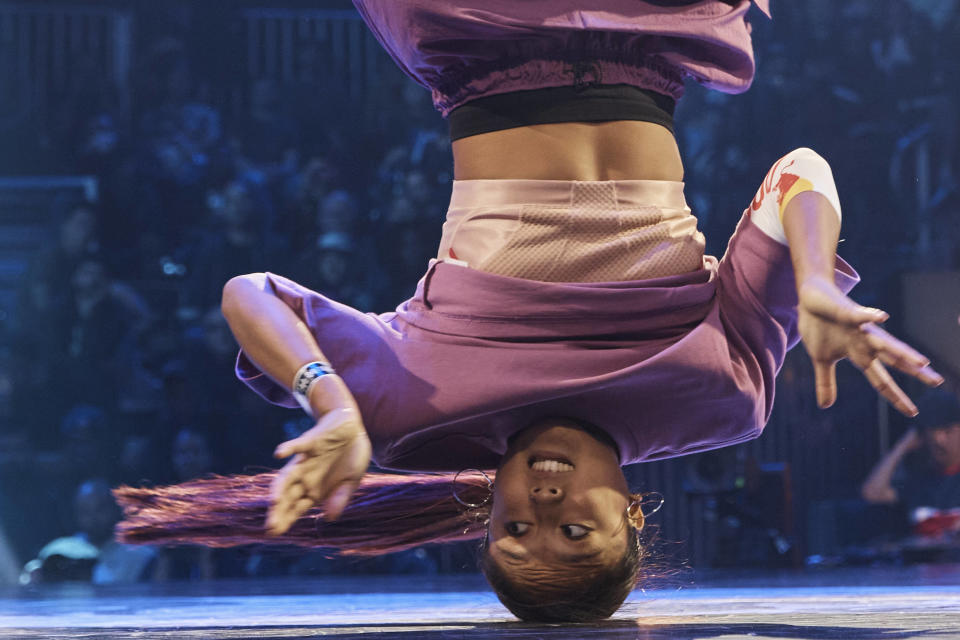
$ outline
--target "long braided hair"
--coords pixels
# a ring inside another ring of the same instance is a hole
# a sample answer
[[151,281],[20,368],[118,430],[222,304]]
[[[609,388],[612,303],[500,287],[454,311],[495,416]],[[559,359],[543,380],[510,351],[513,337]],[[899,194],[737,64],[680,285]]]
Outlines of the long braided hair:
[[429,544],[477,539],[485,536],[490,488],[487,477],[478,472],[462,472],[456,476],[456,491],[462,502],[484,506],[469,510],[455,499],[452,489],[454,474],[413,474],[369,473],[365,475],[350,502],[337,521],[324,522],[322,508],[316,507],[297,520],[288,532],[280,536],[268,535],[264,525],[270,501],[270,486],[276,471],[252,475],[213,476],[169,486],[140,488],[126,486],[115,489],[114,494],[124,513],[124,519],[116,527],[117,538],[122,542],[144,544],[196,544],[214,547],[229,547],[250,544],[285,544],[314,548],[327,548],[342,555],[375,556]]

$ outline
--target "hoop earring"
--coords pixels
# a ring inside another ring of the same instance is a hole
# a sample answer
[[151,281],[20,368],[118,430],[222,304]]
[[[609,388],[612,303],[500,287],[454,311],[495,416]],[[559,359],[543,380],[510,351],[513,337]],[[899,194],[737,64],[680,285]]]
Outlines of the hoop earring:
[[665,502],[665,497],[658,492],[654,491],[643,495],[640,502],[643,507],[644,507],[655,502],[656,504],[652,509],[644,511],[644,516],[648,517],[658,512],[663,506]]
[[[454,499],[461,505],[469,509],[474,509],[482,507],[489,503],[492,497],[494,482],[483,470],[477,469],[464,469],[457,472],[453,478],[451,491]],[[466,472],[475,472],[480,474],[486,480],[489,493],[481,503],[470,503],[465,501],[458,495],[456,483],[460,475]]]
[[[627,518],[632,521],[635,527],[638,531],[642,530],[645,524],[646,517],[652,515],[661,509],[665,501],[664,496],[658,492],[651,492],[642,496],[641,498],[633,500],[627,508],[626,513]],[[656,501],[656,505],[650,510],[644,512],[644,507]]]

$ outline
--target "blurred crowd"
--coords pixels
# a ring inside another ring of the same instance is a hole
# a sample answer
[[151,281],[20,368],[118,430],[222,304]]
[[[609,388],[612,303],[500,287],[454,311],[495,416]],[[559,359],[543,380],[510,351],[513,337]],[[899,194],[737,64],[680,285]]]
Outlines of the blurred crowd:
[[[294,83],[264,77],[248,84],[242,100],[226,99],[230,89],[187,37],[174,31],[137,45],[133,96],[122,96],[95,67],[78,62],[68,92],[59,99],[35,146],[46,151],[47,173],[96,176],[100,186],[98,200],[71,202],[55,215],[56,225],[24,279],[2,359],[1,389],[8,400],[2,432],[0,512],[22,514],[2,523],[14,547],[31,558],[48,540],[79,530],[94,548],[108,539],[92,509],[117,517],[106,487],[120,483],[162,483],[275,466],[269,455],[277,443],[311,426],[300,413],[269,407],[231,375],[237,347],[219,311],[220,288],[233,275],[256,271],[276,272],[364,311],[387,311],[409,296],[435,250],[453,176],[446,124],[432,111],[428,92],[395,73],[378,88],[387,107],[372,116],[348,103],[325,83],[322,64],[303,64]],[[883,304],[885,279],[903,267],[960,267],[960,230],[945,217],[957,215],[957,64],[944,51],[960,32],[960,13],[953,2],[890,0],[880,12],[872,0],[802,2],[775,4],[775,22],[754,21],[759,73],[751,93],[733,98],[691,86],[678,111],[678,136],[687,165],[688,198],[713,253],[722,253],[724,243],[770,162],[796,146],[811,146],[830,161],[841,190],[848,239],[842,253],[870,278],[858,300]],[[163,557],[131,556],[139,579],[333,571],[336,563],[190,551]],[[433,571],[451,564],[421,550],[396,561],[389,570]],[[915,186],[921,149],[928,161],[929,189],[919,203]],[[936,228],[925,254],[916,256],[921,216]],[[84,575],[130,580],[129,572],[89,565]],[[36,565],[24,572],[27,580],[43,579]]]

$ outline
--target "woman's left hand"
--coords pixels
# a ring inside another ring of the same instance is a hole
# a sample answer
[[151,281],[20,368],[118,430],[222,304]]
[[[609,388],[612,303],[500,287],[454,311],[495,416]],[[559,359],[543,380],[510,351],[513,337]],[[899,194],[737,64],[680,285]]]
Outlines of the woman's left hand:
[[813,362],[818,407],[825,408],[834,404],[837,395],[836,374],[836,362],[846,358],[863,372],[870,384],[903,414],[913,417],[917,412],[916,406],[892,378],[885,365],[891,366],[918,379],[929,386],[938,386],[944,379],[929,366],[931,361],[908,345],[892,336],[877,324],[887,320],[887,314],[879,310],[860,306],[844,294],[833,282],[820,278],[813,278],[804,282],[799,288],[798,328],[805,347]]
[[277,458],[293,457],[279,472],[271,486],[272,503],[267,516],[267,530],[273,535],[280,535],[287,531],[299,517],[318,504],[322,504],[326,521],[338,519],[367,470],[371,457],[371,445],[358,410],[353,407],[332,409],[324,414],[313,427],[295,439],[280,444],[274,453]]

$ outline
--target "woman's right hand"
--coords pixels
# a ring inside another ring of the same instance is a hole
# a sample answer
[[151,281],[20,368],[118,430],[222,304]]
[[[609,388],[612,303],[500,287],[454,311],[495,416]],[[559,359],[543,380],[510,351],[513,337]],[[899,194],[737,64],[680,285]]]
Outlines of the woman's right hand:
[[814,367],[817,402],[821,408],[831,407],[837,398],[836,365],[839,360],[847,359],[863,372],[870,384],[900,412],[911,417],[917,414],[916,406],[892,378],[885,365],[891,366],[934,388],[944,382],[943,377],[933,370],[928,359],[908,345],[892,336],[878,325],[887,319],[885,312],[860,306],[849,298],[830,280],[822,278],[810,278],[799,287],[798,330]]
[[318,504],[322,505],[324,519],[335,520],[340,516],[367,469],[371,458],[371,445],[359,412],[355,407],[333,409],[323,414],[313,427],[296,438],[280,444],[273,455],[278,458],[292,457],[280,471],[271,486],[271,506],[268,512],[266,525],[270,535],[280,535],[286,532],[299,517]]

